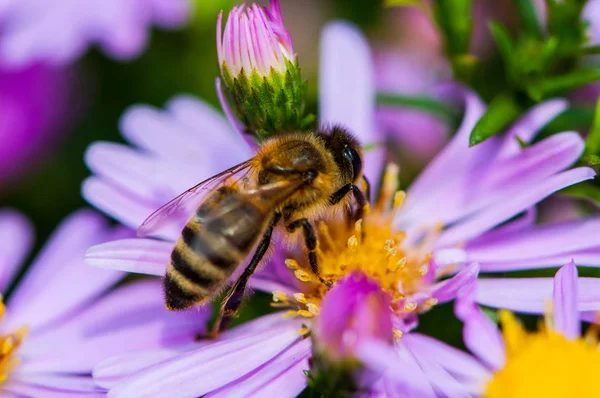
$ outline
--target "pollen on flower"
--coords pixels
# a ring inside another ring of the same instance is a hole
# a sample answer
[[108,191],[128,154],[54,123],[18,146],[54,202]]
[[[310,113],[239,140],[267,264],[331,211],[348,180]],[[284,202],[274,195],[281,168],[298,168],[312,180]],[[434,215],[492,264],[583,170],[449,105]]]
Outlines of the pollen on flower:
[[275,302],[284,302],[288,301],[286,293],[279,291],[275,291],[277,292],[273,292],[273,295],[272,300]]
[[[398,231],[392,226],[397,210],[406,196],[405,192],[397,193],[398,167],[388,167],[378,201],[370,213],[349,227],[346,219],[326,220],[318,225],[318,238],[319,246],[316,252],[319,269],[319,278],[314,274],[304,256],[286,260],[287,267],[293,270],[296,278],[305,283],[301,292],[294,295],[295,301],[292,305],[296,307],[299,316],[313,316],[319,313],[316,309],[330,287],[321,280],[333,283],[357,270],[377,282],[382,289],[388,293],[391,298],[391,310],[395,316],[402,317],[428,310],[438,302],[428,295],[426,287],[431,283],[425,278],[430,271],[431,252],[425,244],[431,239],[427,234],[417,243],[406,243],[407,235],[405,231]],[[441,224],[432,231],[430,235],[439,234]]]
[[547,398],[570,397],[587,397],[598,396],[598,386],[590,381],[595,380],[600,366],[600,352],[598,348],[598,339],[588,336],[574,340],[569,340],[550,328],[542,327],[538,332],[528,333],[511,312],[502,311],[498,314],[503,328],[503,334],[506,346],[506,364],[504,368],[497,372],[487,386],[485,398],[508,397],[522,398],[538,396]]
[[401,330],[397,329],[394,328],[393,331],[394,338],[398,343],[403,335],[403,332]]
[[[20,363],[20,360],[15,354],[28,332],[28,327],[22,327],[12,334],[0,335],[0,385],[7,380],[10,372]],[[2,301],[2,297],[0,294],[0,320],[5,312],[5,307]]]

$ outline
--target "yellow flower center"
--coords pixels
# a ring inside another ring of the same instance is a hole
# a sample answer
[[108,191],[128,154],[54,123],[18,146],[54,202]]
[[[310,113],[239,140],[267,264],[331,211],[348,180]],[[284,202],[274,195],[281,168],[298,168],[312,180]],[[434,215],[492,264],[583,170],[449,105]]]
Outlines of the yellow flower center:
[[[10,372],[20,363],[20,359],[14,355],[21,344],[23,339],[27,333],[27,327],[20,327],[15,333],[3,335],[0,335],[0,384],[4,383],[7,379]],[[5,307],[2,301],[2,297],[0,294],[0,320],[3,316],[5,311]]]
[[504,368],[496,373],[486,389],[485,398],[503,397],[520,398],[542,397],[547,398],[580,397],[596,397],[600,395],[600,389],[595,381],[600,373],[600,353],[594,327],[582,338],[570,341],[550,328],[543,328],[537,333],[528,333],[510,312],[502,311],[500,315],[506,347],[507,362]]
[[[404,231],[395,231],[392,227],[393,218],[405,199],[404,191],[396,191],[398,167],[388,167],[379,199],[372,210],[368,209],[364,218],[349,228],[345,220],[339,220],[324,222],[319,225],[319,234],[317,256],[321,276],[327,281],[333,283],[354,271],[361,271],[377,282],[392,298],[391,309],[395,315],[402,317],[410,313],[426,311],[438,302],[433,298],[417,301],[411,296],[424,291],[423,286],[431,283],[424,278],[428,273],[431,253],[425,250],[433,236],[425,239],[417,246],[411,244],[410,251],[403,245],[406,235]],[[298,259],[286,259],[286,264],[294,273],[297,279],[304,283],[307,289],[290,297],[282,292],[274,292],[273,298],[274,306],[299,308],[288,311],[288,316],[297,316],[312,317],[319,314],[319,304],[329,288],[314,275],[300,253]],[[397,337],[401,336],[398,330]]]

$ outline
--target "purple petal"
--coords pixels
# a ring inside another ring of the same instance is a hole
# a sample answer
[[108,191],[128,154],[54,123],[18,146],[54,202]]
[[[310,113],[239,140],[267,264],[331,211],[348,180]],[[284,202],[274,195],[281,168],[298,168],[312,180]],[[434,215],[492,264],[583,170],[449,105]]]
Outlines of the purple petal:
[[91,391],[86,393],[79,391],[72,391],[50,388],[30,384],[25,381],[15,380],[11,380],[2,386],[2,393],[4,398],[4,390],[14,394],[20,398],[24,397],[47,398],[101,398],[106,396],[106,392],[98,391],[95,392]]
[[138,239],[126,239],[99,244],[88,249],[85,254],[85,260],[87,264],[102,268],[115,269],[129,272],[160,276],[164,276],[174,244],[170,242],[161,241],[153,239]]
[[294,398],[307,386],[307,380],[303,370],[308,369],[308,358],[310,357],[311,347],[310,339],[304,339],[291,347],[260,368],[248,375],[212,393],[206,395],[207,398],[219,397],[246,396],[261,396],[286,397]]
[[88,376],[77,376],[58,374],[47,373],[27,374],[21,373],[18,368],[11,374],[11,378],[15,377],[21,382],[29,384],[33,386],[42,387],[50,389],[74,392],[85,393],[93,392],[100,393],[102,390],[96,386],[93,379]]
[[[403,337],[403,343],[413,354],[418,364],[438,394],[442,394],[447,397],[458,398],[472,398],[472,386],[476,384],[474,381],[468,382],[463,381],[461,382],[444,367],[441,363],[437,361],[438,357],[442,358],[446,354],[439,350],[440,346],[434,347],[421,344],[425,341],[417,341],[416,346],[414,340],[410,334]],[[470,375],[475,381],[479,381],[477,377]],[[472,364],[477,364],[473,359]],[[466,356],[461,359],[464,361]],[[455,365],[460,364],[457,361]],[[443,348],[450,348],[448,346]]]
[[403,337],[413,353],[419,357],[428,358],[439,365],[451,374],[460,379],[478,381],[485,379],[489,374],[488,370],[474,358],[463,351],[457,349],[431,337],[417,333],[410,333]]
[[[396,227],[402,229],[425,224],[430,220],[434,222],[443,221],[445,206],[441,206],[442,202],[457,195],[457,188],[470,174],[470,165],[475,151],[468,147],[468,137],[475,124],[483,114],[485,110],[485,104],[473,93],[466,93],[465,98],[465,112],[461,126],[453,139],[429,164],[409,187],[406,200],[395,222]],[[434,185],[440,194],[431,195],[431,189]],[[485,143],[481,145],[489,145]]]
[[[215,341],[205,340],[205,341],[188,344],[181,344],[170,347],[118,355],[98,363],[93,372],[96,382],[101,386],[110,388],[154,365],[175,357],[180,354],[193,351],[210,344],[216,343]],[[270,315],[264,316],[227,331],[219,339],[219,341],[235,339],[248,334],[259,333],[263,332],[268,329],[281,326],[281,324],[291,322],[282,318],[282,313],[275,313]]]
[[122,230],[109,231],[105,221],[100,215],[88,210],[83,210],[73,214],[61,224],[40,253],[19,285],[11,296],[8,305],[11,315],[4,327],[19,327],[24,324],[29,325],[33,331],[47,323],[58,318],[80,306],[90,299],[112,286],[115,282],[122,278],[123,273],[96,269],[85,265],[83,258],[84,251],[90,246],[112,238],[122,237],[129,232]]
[[[375,130],[375,91],[374,74],[371,56],[368,43],[362,33],[353,25],[343,22],[334,22],[327,25],[322,32],[320,46],[319,97],[319,113],[322,126],[340,125],[348,128],[359,140],[363,145],[377,143],[381,137]],[[367,151],[364,155],[365,174],[374,184],[379,178],[384,159],[384,153],[383,148],[377,148]],[[350,88],[352,95],[347,95]]]
[[554,324],[554,329],[570,340],[574,340],[580,337],[581,330],[580,319],[578,309],[577,270],[575,263],[572,261],[561,268],[556,274],[554,280],[553,304]]
[[496,325],[483,313],[475,302],[475,284],[468,289],[462,290],[455,302],[455,315],[464,323],[463,338],[464,342],[467,348],[472,352],[492,370],[503,369],[506,360],[504,342],[501,334]]
[[44,332],[31,335],[21,349],[22,355],[30,360],[21,366],[22,371],[32,372],[47,371],[78,373],[90,372],[95,364],[108,357],[132,351],[192,342],[197,335],[205,331],[206,322],[210,316],[210,312],[206,307],[202,310],[194,309],[184,312],[171,312],[165,309],[160,281],[154,280],[134,283],[119,289],[102,298],[97,304],[61,322],[60,326],[49,328]]
[[[480,279],[477,283],[476,301],[480,304],[496,308],[500,308],[527,313],[544,314],[552,298],[554,280],[550,278],[495,278],[493,279]],[[600,311],[600,278],[578,278],[579,301],[577,306],[579,311]]]
[[[589,218],[568,222],[540,225],[520,231],[516,231],[509,235],[494,236],[484,239],[479,239],[476,244],[467,244],[468,257],[473,261],[488,262],[509,262],[548,257],[600,247],[600,243],[594,234],[600,227],[600,218]],[[578,258],[578,262],[583,263]]]
[[301,339],[296,322],[288,321],[275,327],[252,334],[247,334],[235,339],[220,341],[202,348],[182,355],[157,365],[118,385],[109,392],[109,396],[116,397],[128,397],[132,395],[167,396],[176,390],[180,396],[201,396],[222,387],[243,376],[270,361],[276,356]]
[[574,184],[594,177],[595,173],[591,168],[585,167],[579,167],[555,175],[533,186],[523,190],[519,193],[488,209],[468,219],[468,220],[448,229],[442,233],[436,243],[440,247],[452,245],[462,241],[465,241],[482,233],[525,210],[553,193],[561,189]]
[[480,264],[481,272],[500,272],[513,271],[554,267],[558,267],[574,258],[580,264],[587,266],[592,266],[596,267],[600,266],[600,247],[588,250],[576,251],[554,255],[549,257],[541,257],[533,259],[515,260],[507,262],[489,262]]
[[443,303],[455,299],[460,290],[475,282],[478,276],[479,270],[479,265],[474,262],[452,277],[436,284],[432,287],[432,291],[431,295],[439,301],[437,302]]
[[379,373],[383,374],[383,378],[388,380],[396,385],[396,391],[403,391],[407,397],[436,397],[434,390],[424,371],[421,369],[412,352],[401,344],[399,344],[396,351],[390,349],[389,345],[375,340],[361,342],[355,349],[358,358],[369,368]]
[[0,213],[0,240],[3,244],[1,249],[0,264],[0,292],[5,291],[19,267],[27,255],[33,242],[33,228],[29,221],[19,213],[11,210],[2,210]]
[[525,143],[530,143],[540,130],[553,119],[567,108],[569,104],[565,99],[556,99],[544,102],[534,107],[513,124],[506,134],[505,143],[501,150],[501,157],[508,156],[522,151],[521,146],[517,140],[517,137]]

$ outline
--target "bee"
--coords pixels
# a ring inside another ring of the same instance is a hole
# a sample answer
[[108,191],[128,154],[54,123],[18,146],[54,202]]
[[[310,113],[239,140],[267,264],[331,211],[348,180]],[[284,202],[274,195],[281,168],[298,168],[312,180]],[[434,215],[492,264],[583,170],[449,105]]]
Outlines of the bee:
[[[302,228],[309,263],[313,272],[322,283],[330,284],[320,276],[316,253],[317,241],[313,223],[336,207],[351,209],[351,194],[356,202],[356,209],[352,214],[355,219],[361,219],[369,193],[369,184],[362,172],[363,163],[360,145],[348,131],[341,127],[333,127],[329,129],[307,133],[285,133],[265,140],[259,147],[254,157],[202,182],[178,196],[149,216],[137,231],[140,236],[149,235],[176,211],[184,208],[191,203],[200,203],[185,225],[173,249],[164,279],[164,291],[167,310],[181,310],[204,303],[217,295],[223,289],[234,272],[255,247],[254,253],[247,266],[232,286],[226,297],[214,330],[215,335],[225,330],[236,315],[241,304],[248,281],[267,252],[275,229],[282,222],[284,232],[290,234]],[[357,185],[362,178],[365,188],[364,193]]]

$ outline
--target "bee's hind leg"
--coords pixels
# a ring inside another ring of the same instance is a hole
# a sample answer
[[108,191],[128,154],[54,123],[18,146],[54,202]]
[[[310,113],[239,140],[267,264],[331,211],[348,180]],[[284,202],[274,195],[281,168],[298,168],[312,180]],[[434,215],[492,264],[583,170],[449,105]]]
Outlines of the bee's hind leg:
[[249,279],[256,270],[257,267],[267,251],[270,244],[273,230],[276,224],[278,223],[281,215],[276,213],[259,244],[250,262],[243,272],[234,284],[226,298],[221,308],[220,314],[213,328],[212,336],[217,336],[227,329],[237,314],[243,300],[246,286]]

